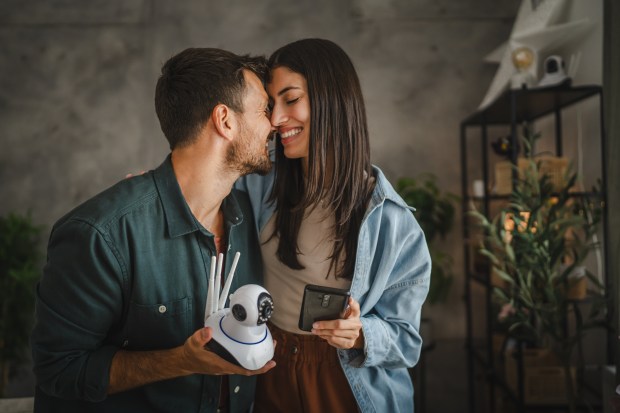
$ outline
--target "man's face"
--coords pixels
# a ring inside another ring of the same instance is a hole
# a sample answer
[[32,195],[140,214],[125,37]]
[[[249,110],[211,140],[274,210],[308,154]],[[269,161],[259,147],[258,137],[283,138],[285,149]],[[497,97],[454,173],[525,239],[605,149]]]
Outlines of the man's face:
[[272,164],[268,152],[268,142],[272,135],[272,127],[270,121],[268,107],[268,97],[259,78],[253,73],[246,70],[244,73],[246,88],[243,100],[243,113],[236,114],[240,125],[239,136],[233,142],[227,156],[228,164],[243,175],[254,173],[263,175],[270,171]]

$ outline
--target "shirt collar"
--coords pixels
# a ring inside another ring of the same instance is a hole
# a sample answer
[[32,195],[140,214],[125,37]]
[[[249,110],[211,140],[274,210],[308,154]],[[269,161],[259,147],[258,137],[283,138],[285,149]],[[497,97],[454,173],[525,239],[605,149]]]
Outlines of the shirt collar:
[[[168,235],[173,238],[204,229],[197,221],[194,217],[182,193],[174,172],[170,154],[164,161],[154,172],[154,176],[155,184],[161,200],[167,225]],[[222,208],[227,225],[233,226],[240,224],[243,220],[243,213],[232,191],[222,202]]]

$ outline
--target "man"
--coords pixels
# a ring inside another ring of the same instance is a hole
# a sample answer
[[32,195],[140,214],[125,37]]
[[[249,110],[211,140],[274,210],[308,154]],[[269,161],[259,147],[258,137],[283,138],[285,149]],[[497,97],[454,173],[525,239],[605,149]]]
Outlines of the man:
[[[217,49],[188,49],[166,61],[156,87],[155,104],[161,126],[172,152],[158,169],[121,182],[89,200],[59,220],[53,228],[48,247],[48,259],[37,292],[37,321],[31,338],[36,379],[35,412],[181,412],[248,411],[253,400],[254,376],[274,367],[273,360],[254,372],[232,365],[204,348],[211,337],[211,329],[202,328],[211,257],[220,251],[226,253],[225,268],[230,267],[235,251],[242,253],[231,291],[246,283],[262,283],[260,252],[250,207],[243,194],[231,190],[234,181],[243,174],[268,172],[271,166],[266,146],[272,130],[267,111],[268,99],[259,76],[265,74],[265,59],[240,56]],[[223,375],[228,375],[227,388],[220,389]]]

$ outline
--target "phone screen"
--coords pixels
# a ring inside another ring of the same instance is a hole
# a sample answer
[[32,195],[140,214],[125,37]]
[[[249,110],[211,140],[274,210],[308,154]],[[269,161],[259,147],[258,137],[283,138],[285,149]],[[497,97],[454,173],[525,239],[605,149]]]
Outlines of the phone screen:
[[314,321],[331,320],[342,318],[347,307],[350,292],[346,290],[315,285],[306,285],[302,302],[298,327],[304,331],[311,331]]

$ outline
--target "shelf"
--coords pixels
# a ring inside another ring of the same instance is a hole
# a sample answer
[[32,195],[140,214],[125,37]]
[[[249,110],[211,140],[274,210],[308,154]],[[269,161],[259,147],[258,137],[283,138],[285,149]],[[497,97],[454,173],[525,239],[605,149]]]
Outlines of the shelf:
[[[491,369],[480,349],[475,347],[472,349],[473,357],[486,372],[486,379],[490,382],[492,382],[501,389],[503,393],[514,405],[518,405],[520,400],[516,390],[511,387],[508,383],[503,369],[495,368]],[[596,387],[593,383],[582,383],[584,392],[583,396],[586,400],[586,403],[580,403],[577,407],[578,411],[585,410],[589,407],[601,408],[601,389]],[[529,411],[536,411],[561,410],[567,408],[566,404],[555,404],[547,403],[543,404],[535,403],[524,403],[524,407]],[[600,383],[599,379],[596,383]]]
[[[467,275],[467,279],[478,284],[488,288],[504,288],[490,283],[488,276],[470,271]],[[583,305],[590,304],[600,299],[600,297],[596,297],[591,295],[587,295],[586,297],[578,299],[567,299],[566,302],[570,304]]]
[[[590,198],[596,198],[605,196],[602,192],[584,191],[577,191],[575,192],[571,192],[570,195],[571,198],[581,198],[585,197]],[[499,200],[504,201],[510,200],[510,194],[503,195],[491,194],[487,195],[486,199],[493,201]],[[465,197],[465,201],[484,202],[486,197],[474,196],[469,195]]]
[[489,287],[491,286],[489,281],[489,277],[476,273],[469,273],[468,276],[471,280],[476,282],[484,286]]
[[[520,124],[533,122],[544,116],[555,117],[555,149],[551,151],[555,156],[563,156],[563,124],[566,117],[563,113],[564,109],[585,100],[599,104],[599,115],[602,108],[602,87],[597,85],[571,87],[567,86],[512,90],[506,90],[484,109],[475,111],[460,123],[461,167],[461,206],[465,212],[473,208],[477,209],[488,218],[499,208],[511,201],[511,194],[497,194],[492,192],[492,161],[498,161],[491,152],[488,126],[510,128],[511,136],[516,136]],[[485,398],[492,403],[488,407],[490,413],[503,411],[496,403],[496,393],[506,402],[514,405],[516,412],[545,411],[566,408],[561,405],[537,405],[524,403],[523,395],[519,395],[513,386],[509,386],[505,373],[505,365],[498,353],[495,339],[492,335],[497,327],[491,314],[493,289],[497,283],[489,270],[482,267],[475,253],[476,245],[480,243],[481,232],[474,219],[465,219],[463,225],[465,264],[464,270],[466,278],[465,291],[468,349],[468,376],[473,380],[475,370],[481,369],[489,386],[484,397],[477,396],[473,386],[469,386],[469,412],[476,413]],[[570,192],[569,197],[581,203],[600,204],[602,212],[601,221],[608,222],[605,189],[606,179],[604,158],[605,154],[603,117],[599,116],[601,145],[600,182],[601,187],[579,187],[580,191]],[[476,176],[484,181],[484,192],[477,192],[480,196],[473,196],[472,177],[468,175],[473,167],[477,168]],[[570,306],[583,310],[594,302],[594,298],[589,296],[581,300],[571,300]],[[602,251],[606,268],[609,255],[607,229],[603,226]],[[609,349],[615,345],[616,336],[607,332],[607,360],[609,364]],[[479,151],[481,158],[474,158],[474,163],[469,165],[468,151]],[[605,272],[604,284],[606,297],[609,298],[609,275]],[[584,381],[579,384],[585,392],[598,389],[598,385],[587,388]],[[597,397],[595,390],[593,396],[588,398],[588,403],[596,405]],[[474,127],[479,128],[478,133],[470,133]]]
[[577,87],[550,87],[531,89],[507,90],[501,94],[498,98],[487,107],[474,113],[461,122],[461,126],[504,124],[510,124],[513,120],[511,114],[511,98],[515,97],[515,119],[517,123],[533,120],[551,113],[560,108],[564,108],[585,99],[601,93],[602,88],[598,86],[581,86]]
[[474,346],[475,347],[471,350],[475,360],[481,364],[481,365],[484,369],[488,369],[488,361],[486,357],[484,355],[481,349]]

